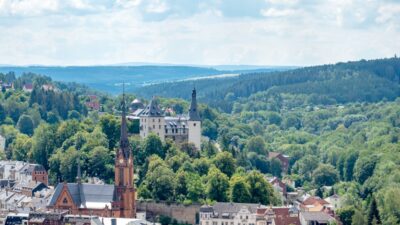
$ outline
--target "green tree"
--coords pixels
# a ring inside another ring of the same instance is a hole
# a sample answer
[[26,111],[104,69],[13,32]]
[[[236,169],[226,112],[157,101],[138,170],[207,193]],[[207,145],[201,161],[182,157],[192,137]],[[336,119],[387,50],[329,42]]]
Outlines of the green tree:
[[276,200],[274,194],[273,188],[272,188],[271,184],[268,183],[264,176],[260,172],[253,170],[248,173],[246,177],[246,182],[249,186],[249,190],[251,198],[250,202],[253,203],[259,203],[267,205],[270,204],[274,204]]
[[233,202],[244,203],[246,203],[250,202],[251,198],[249,188],[249,186],[246,182],[245,178],[240,175],[233,175],[230,181],[230,200]]
[[109,142],[108,147],[109,145],[109,149],[114,149],[119,139],[120,135],[120,124],[118,120],[113,116],[109,114],[107,114],[100,117],[100,125],[104,134],[106,134],[107,138]]
[[176,180],[175,175],[171,169],[167,167],[165,163],[162,159],[157,156],[152,156],[149,160],[148,170],[145,179],[143,183],[147,185],[147,188],[151,194],[152,198],[158,200],[172,200],[174,196],[174,191],[176,187]]
[[229,182],[228,177],[218,169],[216,168],[211,168],[207,176],[207,186],[206,190],[207,196],[209,199],[221,202],[225,202],[228,200]]
[[30,158],[36,162],[37,163],[43,165],[46,169],[50,169],[49,168],[48,160],[55,149],[55,144],[54,139],[55,141],[56,135],[55,129],[54,127],[44,123],[41,123],[35,130],[34,134],[32,138],[33,142],[33,145],[30,154]]
[[368,221],[367,219],[368,225],[378,224],[381,224],[381,220],[379,211],[377,205],[377,203],[375,197],[372,197],[372,199],[369,206],[368,217]]
[[352,225],[363,225],[367,224],[367,222],[364,215],[363,214],[361,210],[355,210],[354,214],[352,218]]
[[187,198],[191,200],[193,202],[199,202],[199,200],[204,198],[205,188],[204,184],[202,183],[201,178],[198,174],[192,173],[188,173],[187,176]]
[[17,125],[17,126],[20,131],[21,132],[28,135],[32,135],[34,130],[34,126],[33,121],[31,117],[27,115],[22,115],[19,119]]
[[17,135],[13,142],[12,143],[11,147],[12,151],[12,157],[14,160],[23,161],[28,161],[27,156],[32,146],[32,139],[28,136],[24,134],[17,134]]
[[270,161],[270,172],[273,176],[280,177],[281,177],[282,173],[282,167],[281,162],[277,159],[275,158]]
[[154,154],[159,156],[162,158],[166,157],[165,156],[165,153],[163,149],[163,146],[161,140],[156,134],[152,133],[150,133],[145,139],[141,148],[141,152],[142,150],[145,154],[145,156],[149,156]]
[[6,116],[6,112],[4,107],[1,103],[0,105],[0,123],[1,123],[5,120]]
[[233,174],[236,168],[236,163],[231,153],[225,151],[217,154],[213,161],[214,164],[218,169],[229,177]]
[[373,174],[377,160],[376,157],[369,157],[358,158],[354,168],[354,176],[355,180],[362,184]]
[[248,142],[247,141],[246,149],[250,152],[255,152],[262,155],[266,155],[267,153],[267,152],[264,140],[263,139],[261,136],[257,136],[250,138]]
[[195,159],[193,162],[193,166],[195,170],[200,176],[207,175],[208,172],[210,167],[210,163],[208,159],[206,158],[198,158],[200,159]]
[[344,164],[344,177],[346,181],[351,181],[353,177],[353,173],[354,167],[356,163],[358,156],[359,155],[355,152],[351,152],[347,157]]
[[355,211],[354,207],[350,206],[348,206],[337,210],[337,215],[339,216],[340,220],[343,224],[344,225],[352,225],[352,218],[355,212]]
[[88,171],[91,176],[95,176],[105,180],[108,180],[113,179],[113,159],[108,149],[103,146],[96,146],[89,152],[88,161],[89,162],[88,167]]
[[320,164],[317,168],[313,173],[313,181],[316,185],[320,186],[324,186],[324,185],[328,186],[332,186],[334,184],[338,181],[338,176],[337,172],[333,166],[329,164]]

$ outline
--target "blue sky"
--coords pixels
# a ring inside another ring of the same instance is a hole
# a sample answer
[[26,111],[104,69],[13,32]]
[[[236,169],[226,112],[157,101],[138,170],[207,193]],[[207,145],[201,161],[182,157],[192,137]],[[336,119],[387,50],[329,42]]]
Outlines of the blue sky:
[[0,0],[0,64],[26,65],[31,64],[58,65],[80,65],[109,64],[129,62],[141,62],[212,65],[224,64],[283,65],[311,65],[361,59],[389,57],[400,54],[400,0],[213,0],[40,0]]

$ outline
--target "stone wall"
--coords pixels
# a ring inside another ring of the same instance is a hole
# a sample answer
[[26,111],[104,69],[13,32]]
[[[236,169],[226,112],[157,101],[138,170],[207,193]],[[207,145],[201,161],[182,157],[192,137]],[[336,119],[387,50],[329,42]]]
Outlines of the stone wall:
[[155,216],[161,215],[170,217],[177,220],[179,222],[184,223],[186,222],[190,224],[194,225],[198,223],[198,219],[197,219],[199,211],[201,205],[191,205],[187,206],[180,204],[171,203],[157,202],[153,202],[137,201],[136,206],[138,211],[146,211],[147,216],[152,222]]

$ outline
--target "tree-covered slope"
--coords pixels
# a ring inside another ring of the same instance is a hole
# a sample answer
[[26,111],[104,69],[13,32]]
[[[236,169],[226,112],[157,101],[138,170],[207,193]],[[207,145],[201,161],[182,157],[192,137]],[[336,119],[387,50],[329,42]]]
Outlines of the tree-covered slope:
[[231,112],[234,101],[240,98],[244,98],[261,91],[269,91],[270,94],[282,93],[313,94],[329,98],[338,103],[344,103],[358,101],[362,101],[375,102],[384,99],[393,100],[400,95],[400,58],[389,58],[391,59],[364,60],[352,62],[301,68],[287,71],[265,73],[255,73],[243,74],[238,77],[219,79],[210,79],[158,84],[144,87],[137,92],[144,96],[160,95],[170,97],[188,98],[189,96],[185,93],[190,93],[190,89],[194,86],[199,90],[199,100],[221,109],[226,112]]

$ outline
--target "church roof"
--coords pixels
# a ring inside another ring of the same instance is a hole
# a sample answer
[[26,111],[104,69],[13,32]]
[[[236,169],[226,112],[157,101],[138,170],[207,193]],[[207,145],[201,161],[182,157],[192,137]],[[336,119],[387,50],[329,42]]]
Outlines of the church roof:
[[[95,184],[88,184],[82,183],[84,184],[74,183],[67,183],[67,189],[75,205],[82,208],[88,207],[93,204],[100,203],[104,205],[110,204],[111,202],[116,201],[115,190],[115,186],[113,185],[101,184],[103,185]],[[59,183],[56,187],[53,195],[48,202],[48,206],[54,206],[56,202],[60,196],[64,185],[63,183]]]

